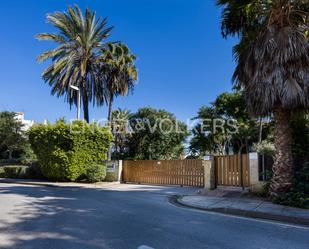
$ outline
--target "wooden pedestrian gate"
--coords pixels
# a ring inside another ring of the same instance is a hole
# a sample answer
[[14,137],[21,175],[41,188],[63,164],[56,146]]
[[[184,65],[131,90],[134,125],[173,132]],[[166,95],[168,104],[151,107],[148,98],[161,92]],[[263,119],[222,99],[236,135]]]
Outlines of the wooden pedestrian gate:
[[236,186],[249,187],[250,185],[249,162],[249,154],[243,154],[241,155],[233,155],[215,156],[215,167],[216,181],[216,185],[232,186]]
[[154,160],[127,160],[123,161],[123,181],[130,183],[148,184],[171,185],[191,186],[200,187],[204,187],[204,170],[202,160],[197,160],[192,159],[188,160],[160,160],[162,161]]

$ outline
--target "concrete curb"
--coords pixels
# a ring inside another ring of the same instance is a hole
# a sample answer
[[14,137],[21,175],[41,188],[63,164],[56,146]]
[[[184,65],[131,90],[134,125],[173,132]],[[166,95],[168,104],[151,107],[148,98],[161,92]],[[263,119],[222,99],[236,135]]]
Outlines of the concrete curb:
[[70,184],[70,182],[67,186],[66,183],[49,182],[45,182],[31,181],[31,179],[27,180],[25,179],[24,181],[23,179],[19,180],[8,178],[0,178],[0,183],[15,184],[27,185],[38,186],[48,187],[61,188],[72,188],[76,187],[85,188],[98,188],[116,184],[119,182],[112,182],[99,185],[100,184],[93,184],[89,183],[81,184],[76,183],[76,185],[74,184]]
[[254,211],[240,209],[228,208],[207,208],[192,204],[188,204],[188,203],[181,200],[183,196],[179,196],[175,195],[170,197],[170,202],[175,205],[187,208],[195,209],[205,211],[225,214],[245,217],[252,218],[256,218],[266,220],[276,221],[286,223],[294,224],[309,227],[309,219],[302,218],[293,216],[286,216],[273,214],[269,213]]

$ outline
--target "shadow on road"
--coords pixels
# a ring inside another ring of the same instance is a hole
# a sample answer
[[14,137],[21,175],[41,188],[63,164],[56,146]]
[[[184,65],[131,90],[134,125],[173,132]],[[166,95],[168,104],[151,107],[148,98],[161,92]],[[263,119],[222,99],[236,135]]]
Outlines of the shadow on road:
[[[131,185],[127,187],[116,187],[116,189],[95,189],[75,187],[58,188],[23,185],[12,185],[6,184],[0,187],[0,196],[7,196],[9,209],[0,218],[0,248],[16,248],[20,249],[35,248],[76,248],[81,249],[85,248],[89,249],[102,248],[128,248],[122,239],[121,235],[128,237],[132,234],[132,243],[136,245],[135,249],[140,245],[140,241],[136,241],[136,231],[144,231],[144,235],[147,235],[147,228],[145,231],[145,222],[151,224],[152,210],[156,209],[156,205],[160,206],[162,201],[162,194],[166,200],[168,194],[179,193],[179,188],[169,188],[158,186],[137,186]],[[142,202],[142,206],[136,204]],[[1,206],[7,204],[2,202]],[[143,208],[142,212],[138,211]],[[149,233],[153,233],[152,229]]]

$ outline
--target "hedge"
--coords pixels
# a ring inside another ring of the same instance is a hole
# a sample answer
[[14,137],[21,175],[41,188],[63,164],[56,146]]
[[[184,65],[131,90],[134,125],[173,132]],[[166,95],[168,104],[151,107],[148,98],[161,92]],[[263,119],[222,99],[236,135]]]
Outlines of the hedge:
[[4,172],[4,177],[11,178],[28,178],[30,174],[29,170],[29,166],[15,165],[11,165],[13,166],[4,166],[2,167]]
[[74,181],[76,180],[86,173],[88,167],[90,167],[95,163],[100,163],[106,159],[107,152],[112,140],[112,136],[111,133],[107,127],[99,127],[96,123],[91,124],[81,121],[76,121],[71,124],[67,124],[63,119],[53,124],[41,124],[33,126],[28,133],[31,146],[36,155],[43,175],[50,180],[63,181]]

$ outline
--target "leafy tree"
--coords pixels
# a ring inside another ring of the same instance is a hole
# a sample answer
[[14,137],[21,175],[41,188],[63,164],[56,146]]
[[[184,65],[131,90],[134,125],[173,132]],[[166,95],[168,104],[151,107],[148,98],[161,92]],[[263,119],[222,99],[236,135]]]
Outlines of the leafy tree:
[[12,112],[8,112],[7,111],[3,112],[0,112],[0,147],[4,148],[8,153],[9,157],[9,159],[12,159],[12,155],[14,151],[23,149],[25,145],[26,141],[26,138],[22,128],[23,128],[23,124],[19,121],[16,118],[16,113]]
[[96,18],[96,13],[91,11],[87,8],[84,15],[76,4],[74,7],[68,7],[67,12],[57,12],[47,15],[47,21],[55,27],[59,31],[56,33],[42,33],[36,36],[40,40],[48,40],[57,43],[58,47],[47,51],[42,54],[36,59],[41,62],[50,59],[53,61],[42,74],[43,79],[52,87],[51,94],[59,96],[65,95],[67,100],[70,104],[77,103],[77,93],[70,88],[70,84],[79,87],[83,104],[84,118],[89,123],[89,115],[88,104],[96,93],[96,86],[101,84],[102,79],[98,73],[100,71],[99,64],[99,59],[102,53],[102,49],[104,46],[104,41],[109,35],[112,27],[107,27],[107,19]]
[[131,131],[131,136],[126,145],[127,147],[127,157],[137,159],[147,159],[151,160],[160,159],[177,159],[184,153],[184,146],[183,144],[188,135],[188,132],[185,124],[177,120],[174,115],[164,110],[158,110],[150,108],[141,108],[135,113],[131,115],[129,120]]
[[293,172],[292,167],[292,137],[290,124],[292,113],[309,109],[309,57],[308,34],[309,4],[308,0],[222,0],[217,0],[218,5],[222,6],[222,33],[224,37],[237,35],[241,38],[239,44],[235,46],[234,53],[237,63],[233,78],[236,86],[244,90],[248,111],[254,116],[262,116],[273,115],[275,127],[274,141],[276,149],[272,180],[270,186],[270,192],[272,196],[277,196],[289,191],[292,185]]
[[[193,155],[194,154],[202,156],[206,154],[226,154],[231,152],[236,153],[248,153],[253,143],[257,141],[257,122],[253,119],[250,118],[246,108],[244,96],[242,92],[235,92],[233,93],[224,93],[218,96],[216,100],[209,106],[205,106],[201,107],[197,115],[194,119],[199,121],[192,130],[193,136],[190,142],[190,149]],[[222,122],[223,126],[217,128],[215,127],[221,124]]]

